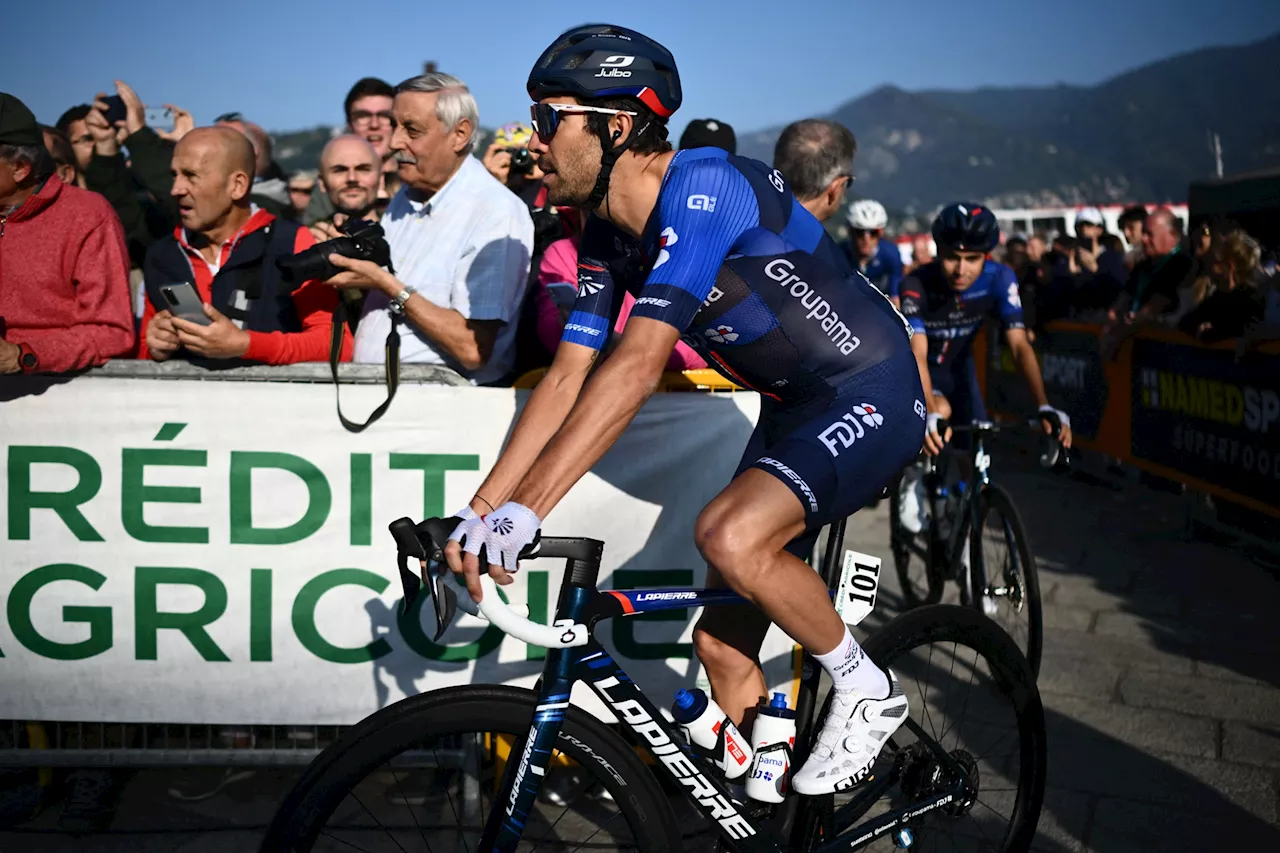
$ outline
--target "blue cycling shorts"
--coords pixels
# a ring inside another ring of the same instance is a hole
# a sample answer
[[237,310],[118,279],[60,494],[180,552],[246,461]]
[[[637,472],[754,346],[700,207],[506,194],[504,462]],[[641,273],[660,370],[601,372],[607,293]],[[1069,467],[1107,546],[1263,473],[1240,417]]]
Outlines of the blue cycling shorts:
[[850,515],[877,499],[886,484],[921,451],[925,426],[925,408],[917,364],[910,351],[905,351],[858,373],[837,388],[836,397],[815,413],[812,406],[786,408],[762,396],[761,417],[748,443],[737,473],[753,468],[770,473],[791,490],[805,509],[807,531],[814,535],[822,526]]

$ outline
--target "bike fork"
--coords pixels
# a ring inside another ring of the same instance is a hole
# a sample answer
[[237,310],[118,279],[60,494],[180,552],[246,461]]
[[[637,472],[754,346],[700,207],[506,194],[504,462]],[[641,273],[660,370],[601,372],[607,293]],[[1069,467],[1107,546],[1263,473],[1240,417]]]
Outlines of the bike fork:
[[573,649],[549,649],[546,673],[556,673],[555,677],[544,677],[540,686],[538,702],[529,732],[515,740],[498,790],[495,795],[478,850],[514,851],[519,843],[529,815],[533,808],[550,763],[569,704],[572,680],[561,673],[568,668]]

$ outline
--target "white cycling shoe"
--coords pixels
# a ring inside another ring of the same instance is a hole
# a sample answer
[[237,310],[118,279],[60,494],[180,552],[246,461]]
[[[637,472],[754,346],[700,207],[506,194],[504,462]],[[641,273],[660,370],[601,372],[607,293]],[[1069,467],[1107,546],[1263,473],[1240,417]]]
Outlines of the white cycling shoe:
[[856,691],[833,691],[829,710],[813,750],[803,766],[791,778],[792,789],[803,795],[819,795],[848,790],[866,778],[887,739],[897,730],[908,715],[908,702],[893,672],[886,670],[890,686],[888,697],[880,699],[869,698]]

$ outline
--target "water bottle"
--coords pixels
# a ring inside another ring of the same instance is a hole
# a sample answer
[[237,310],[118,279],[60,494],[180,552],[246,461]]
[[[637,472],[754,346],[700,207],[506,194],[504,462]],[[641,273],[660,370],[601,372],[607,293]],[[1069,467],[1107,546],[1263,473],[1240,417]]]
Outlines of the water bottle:
[[746,793],[751,799],[768,803],[780,803],[784,801],[788,788],[789,769],[796,733],[795,711],[787,708],[786,695],[775,691],[769,704],[757,706],[757,715],[752,732],[752,741],[754,757],[746,783]]
[[[717,763],[724,771],[727,779],[734,779],[745,774],[751,763],[752,752],[748,743],[722,709],[699,688],[677,691],[671,711],[674,720],[683,727],[690,742],[713,754]],[[722,730],[724,738],[723,753],[714,755]]]

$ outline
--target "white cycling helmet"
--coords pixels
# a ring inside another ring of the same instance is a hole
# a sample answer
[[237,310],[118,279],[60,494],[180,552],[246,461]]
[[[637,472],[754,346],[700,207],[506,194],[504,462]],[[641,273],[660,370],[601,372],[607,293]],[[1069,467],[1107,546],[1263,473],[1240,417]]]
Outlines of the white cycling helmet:
[[873,200],[866,199],[855,202],[850,208],[847,217],[848,222],[851,228],[861,230],[879,230],[885,228],[888,219],[886,209],[878,202]]

